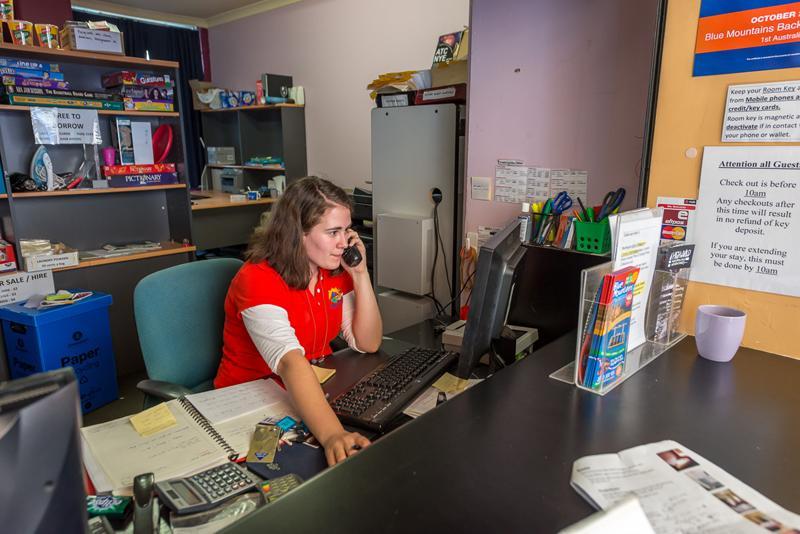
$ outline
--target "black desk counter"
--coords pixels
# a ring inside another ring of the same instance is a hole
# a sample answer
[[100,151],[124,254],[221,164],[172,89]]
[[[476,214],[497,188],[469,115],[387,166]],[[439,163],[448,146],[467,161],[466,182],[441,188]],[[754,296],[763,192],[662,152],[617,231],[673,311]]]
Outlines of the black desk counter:
[[547,377],[573,357],[574,337],[571,333],[420,418],[395,431],[347,461],[324,472],[280,500],[244,518],[225,532],[265,532],[271,528],[301,532],[555,532],[591,514],[593,510],[569,485],[572,461],[585,455],[611,452],[670,438],[697,452],[790,511],[800,512],[800,361],[742,348],[730,364],[716,364],[697,357],[693,338],[688,338],[603,398]]

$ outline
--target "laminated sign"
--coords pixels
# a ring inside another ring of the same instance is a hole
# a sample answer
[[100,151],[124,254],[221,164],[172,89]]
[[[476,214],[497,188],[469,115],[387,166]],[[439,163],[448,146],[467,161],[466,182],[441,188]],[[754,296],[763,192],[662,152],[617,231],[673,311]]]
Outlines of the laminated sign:
[[98,145],[102,144],[97,111],[95,110],[68,108],[53,108],[31,107],[31,120],[36,144],[46,145],[71,144],[93,144]]

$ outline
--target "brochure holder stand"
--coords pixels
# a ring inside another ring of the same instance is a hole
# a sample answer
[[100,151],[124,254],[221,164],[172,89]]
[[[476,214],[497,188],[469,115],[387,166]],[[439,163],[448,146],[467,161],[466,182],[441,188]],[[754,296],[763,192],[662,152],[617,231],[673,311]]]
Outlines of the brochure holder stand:
[[579,388],[600,395],[605,395],[684,338],[686,334],[676,332],[690,269],[685,268],[675,272],[655,270],[645,317],[645,342],[627,351],[621,376],[610,383],[604,383],[595,389],[584,386],[579,379],[580,351],[586,326],[591,310],[596,304],[596,295],[605,275],[612,272],[612,261],[582,270],[581,287],[575,360],[550,375],[551,378],[574,384]]

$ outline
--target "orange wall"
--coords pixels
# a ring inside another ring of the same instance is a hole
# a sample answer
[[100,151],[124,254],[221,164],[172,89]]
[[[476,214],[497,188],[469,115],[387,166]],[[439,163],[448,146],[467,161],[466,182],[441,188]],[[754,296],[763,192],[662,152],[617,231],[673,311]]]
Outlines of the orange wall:
[[[789,80],[800,80],[800,69],[796,68],[725,75],[691,77],[700,0],[680,0],[668,4],[649,179],[647,205],[655,206],[657,196],[696,197],[699,186],[703,147],[723,145],[720,141],[727,87],[731,84],[761,83]],[[694,333],[695,311],[698,305],[711,303],[731,306],[747,311],[748,318],[744,341],[745,346],[800,359],[800,320],[800,298],[692,282],[687,293],[681,327],[683,332]],[[698,152],[694,158],[686,154],[693,147]],[[799,143],[782,143],[793,147]],[[772,142],[769,146],[781,145]]]

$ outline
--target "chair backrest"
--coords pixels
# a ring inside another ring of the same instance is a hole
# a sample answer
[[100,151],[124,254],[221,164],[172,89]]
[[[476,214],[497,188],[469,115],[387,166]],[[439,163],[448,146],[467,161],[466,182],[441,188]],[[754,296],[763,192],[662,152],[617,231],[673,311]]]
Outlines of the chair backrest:
[[224,321],[224,302],[230,282],[242,265],[242,261],[231,257],[190,262],[161,270],[144,277],[136,286],[134,292],[134,309],[138,336],[149,379],[166,381],[192,388],[215,377],[222,353],[222,336]]

